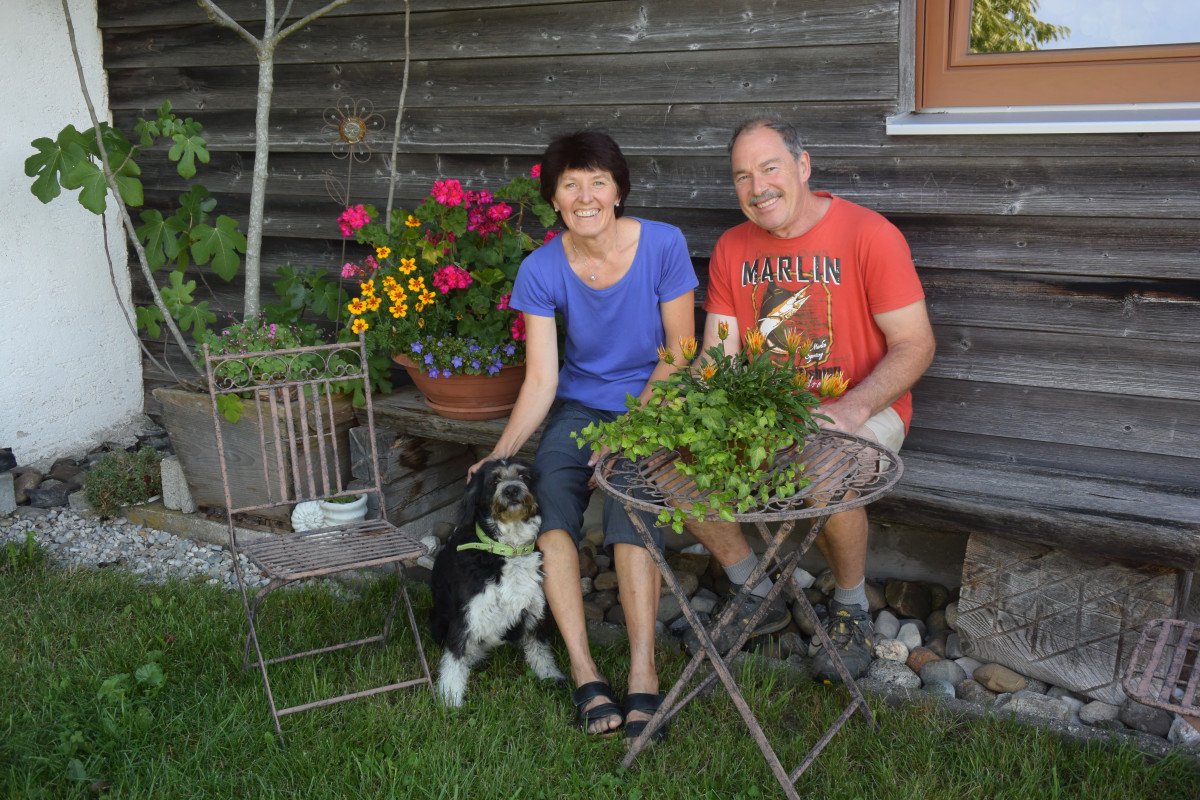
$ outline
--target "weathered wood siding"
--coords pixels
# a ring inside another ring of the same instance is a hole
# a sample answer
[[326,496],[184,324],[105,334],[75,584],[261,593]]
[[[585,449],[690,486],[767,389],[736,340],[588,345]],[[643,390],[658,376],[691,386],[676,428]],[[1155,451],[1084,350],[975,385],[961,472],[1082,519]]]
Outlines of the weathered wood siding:
[[[773,112],[791,119],[805,132],[814,167],[813,185],[885,213],[906,233],[925,284],[939,345],[938,357],[919,387],[908,449],[1149,480],[1181,487],[1200,486],[1200,136],[1193,134],[887,137],[883,120],[900,106],[899,0],[577,0],[570,2],[413,0],[412,69],[400,145],[398,205],[412,205],[436,178],[456,177],[484,189],[529,169],[550,137],[585,126],[604,128],[620,142],[632,165],[631,213],[678,224],[702,272],[716,236],[741,220],[728,174],[726,143],[732,123],[750,113]],[[333,159],[321,112],[344,97],[371,101],[389,125],[370,163],[354,167],[353,199],[382,205],[386,199],[386,163],[402,75],[404,18],[396,0],[357,0],[284,41],[277,53],[264,271],[286,262],[340,267],[342,246],[326,184],[329,174],[345,180],[346,162]],[[149,114],[165,100],[204,123],[214,158],[202,175],[226,211],[244,217],[250,187],[256,66],[248,44],[208,21],[193,3],[111,0],[100,7],[112,104],[118,124]],[[254,32],[261,28],[261,2],[227,0],[221,5]],[[165,191],[182,188],[173,172],[151,166],[144,177]],[[319,3],[297,2],[304,14]]]

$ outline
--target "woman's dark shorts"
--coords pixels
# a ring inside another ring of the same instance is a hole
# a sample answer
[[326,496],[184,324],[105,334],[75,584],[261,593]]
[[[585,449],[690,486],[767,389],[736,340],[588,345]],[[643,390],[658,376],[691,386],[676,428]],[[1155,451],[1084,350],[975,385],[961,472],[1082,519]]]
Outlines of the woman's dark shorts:
[[[589,408],[575,401],[564,401],[555,404],[547,419],[534,462],[540,474],[538,496],[542,512],[541,534],[558,528],[567,531],[578,545],[583,539],[582,522],[592,493],[587,484],[594,470],[587,465],[592,453],[590,446],[580,447],[571,434],[594,422],[606,422],[617,418],[622,413]],[[623,543],[644,547],[644,541],[637,532],[623,506],[605,492],[602,522],[605,536],[603,545],[611,557],[613,545]],[[657,527],[655,515],[647,511],[634,510],[640,515],[659,550],[663,550],[663,532]]]

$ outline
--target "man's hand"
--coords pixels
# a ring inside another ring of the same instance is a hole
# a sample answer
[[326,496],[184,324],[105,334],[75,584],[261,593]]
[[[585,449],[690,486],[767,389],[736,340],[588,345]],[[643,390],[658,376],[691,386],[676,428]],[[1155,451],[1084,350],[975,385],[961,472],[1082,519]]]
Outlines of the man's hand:
[[488,461],[496,459],[500,457],[494,451],[484,458],[470,466],[467,471],[467,482],[469,483],[474,474]]
[[589,478],[588,488],[593,490],[598,487],[594,471],[595,466],[604,458],[608,456],[611,451],[607,446],[602,446],[601,450],[593,452],[588,462],[588,468],[594,470]]

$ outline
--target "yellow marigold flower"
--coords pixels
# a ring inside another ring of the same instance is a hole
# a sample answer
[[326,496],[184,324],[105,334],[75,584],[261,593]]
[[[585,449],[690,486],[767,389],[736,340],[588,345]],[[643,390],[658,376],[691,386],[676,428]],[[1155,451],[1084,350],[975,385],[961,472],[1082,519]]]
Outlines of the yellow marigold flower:
[[390,257],[391,253],[391,249],[386,246],[381,246],[376,249],[376,254],[377,258],[381,260]]
[[729,336],[729,326],[727,321],[720,321],[718,324],[718,336],[721,341],[723,341]]
[[382,280],[382,286],[384,290],[390,294],[394,290],[398,287],[396,280],[390,276],[385,276]]
[[399,266],[399,271],[403,274],[407,275],[416,269],[416,262],[414,258],[401,258]]
[[755,357],[761,354],[764,350],[766,345],[766,340],[760,329],[753,328],[747,331],[745,338],[745,348],[751,356]]
[[376,311],[379,307],[381,303],[381,298],[373,296],[366,301],[367,309],[372,312]]
[[394,303],[398,304],[404,302],[407,298],[407,293],[401,288],[398,286],[388,292],[389,299]]
[[370,280],[365,282],[360,283],[361,292],[362,298],[368,298],[374,295],[375,291],[374,280]]
[[436,295],[432,291],[424,290],[419,296],[419,301],[426,305],[433,305],[436,299]]
[[360,298],[356,298],[348,304],[348,309],[351,314],[358,315],[363,314],[366,310],[366,303]]
[[689,362],[695,358],[698,348],[697,338],[693,337],[680,338],[680,345],[683,356]]
[[711,380],[716,375],[717,367],[714,363],[706,363],[700,373],[700,377],[705,380]]
[[368,323],[360,318],[353,321],[351,328],[353,333],[357,334],[368,329],[369,327]]
[[409,290],[416,292],[420,292],[425,290],[424,279],[420,276],[409,279],[408,286]]
[[407,305],[398,302],[390,307],[389,310],[393,317],[398,318],[406,317],[408,309]]
[[405,225],[408,227],[417,227],[420,225],[420,221],[413,215],[410,213],[405,221]]
[[822,397],[831,398],[836,398],[843,394],[849,387],[849,381],[843,377],[841,372],[827,374],[821,377],[818,387],[818,392]]
[[659,360],[669,365],[673,365],[675,362],[675,357],[673,352],[664,345],[661,345],[657,348],[657,352]]
[[425,327],[425,321],[422,317],[422,319],[419,319],[417,323],[419,328],[421,328]]

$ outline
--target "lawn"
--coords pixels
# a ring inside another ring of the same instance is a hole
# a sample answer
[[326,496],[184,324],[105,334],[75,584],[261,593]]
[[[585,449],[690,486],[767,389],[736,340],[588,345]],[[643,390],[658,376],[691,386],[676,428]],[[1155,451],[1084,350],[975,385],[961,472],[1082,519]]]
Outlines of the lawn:
[[[239,598],[202,584],[150,585],[116,568],[66,571],[47,564],[38,552],[0,550],[0,651],[0,798],[575,798],[743,798],[783,796],[734,709],[720,691],[677,716],[667,740],[644,754],[632,771],[617,772],[624,748],[620,739],[592,740],[571,728],[567,690],[543,686],[528,672],[516,649],[503,649],[473,675],[464,708],[445,710],[425,689],[411,689],[283,718],[287,747],[278,746],[258,674],[240,672],[244,622]],[[895,708],[872,702],[882,732],[875,736],[857,717],[844,728],[796,786],[802,796],[825,799],[938,800],[1084,798],[1088,800],[1193,800],[1200,792],[1200,772],[1188,757],[1152,760],[1123,743],[1082,745],[1008,720],[956,718],[927,703]],[[786,766],[793,767],[845,703],[845,692],[751,660],[740,669],[746,693]],[[380,620],[394,584],[383,581],[359,597],[343,598],[321,586],[279,593],[263,619],[263,641],[302,644]],[[331,693],[414,675],[408,626],[400,625],[387,645],[288,665],[278,670],[272,684],[280,703],[304,702],[315,689]],[[616,686],[623,677],[622,647],[597,648],[598,661]],[[665,686],[685,665],[669,648],[658,653]],[[423,635],[429,592],[415,583],[412,590]],[[431,667],[436,666],[437,647],[426,641]]]

